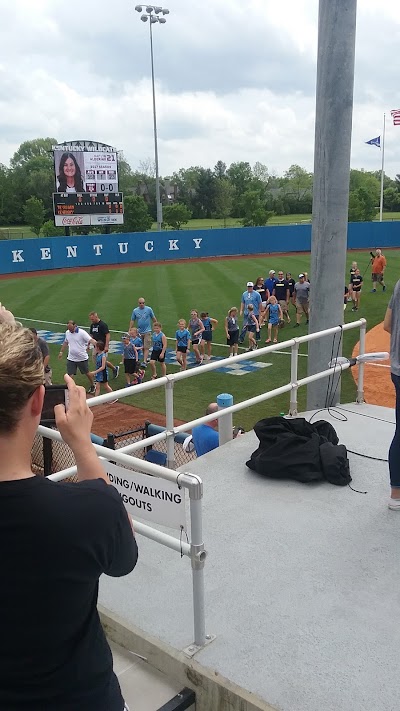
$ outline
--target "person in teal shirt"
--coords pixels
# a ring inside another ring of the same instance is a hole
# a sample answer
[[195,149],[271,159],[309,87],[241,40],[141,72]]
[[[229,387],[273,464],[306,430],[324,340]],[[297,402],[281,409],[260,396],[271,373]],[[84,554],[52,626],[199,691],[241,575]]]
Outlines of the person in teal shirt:
[[152,351],[150,359],[150,364],[152,372],[152,380],[157,378],[156,364],[157,360],[161,366],[162,377],[166,375],[166,370],[165,357],[167,345],[167,339],[165,335],[162,331],[162,325],[156,321],[153,326],[152,343]]
[[191,335],[190,331],[186,327],[186,322],[184,319],[180,319],[178,323],[178,329],[175,334],[176,342],[176,358],[181,367],[181,371],[186,370],[187,366],[187,353],[190,349]]

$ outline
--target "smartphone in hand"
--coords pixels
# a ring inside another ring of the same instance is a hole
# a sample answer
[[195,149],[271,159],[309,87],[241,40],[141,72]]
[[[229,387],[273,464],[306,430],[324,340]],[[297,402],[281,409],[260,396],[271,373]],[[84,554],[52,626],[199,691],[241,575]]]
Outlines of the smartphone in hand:
[[69,397],[67,385],[55,385],[45,386],[45,394],[41,417],[40,424],[48,426],[55,426],[55,418],[54,407],[59,404],[64,404],[67,410],[68,409]]

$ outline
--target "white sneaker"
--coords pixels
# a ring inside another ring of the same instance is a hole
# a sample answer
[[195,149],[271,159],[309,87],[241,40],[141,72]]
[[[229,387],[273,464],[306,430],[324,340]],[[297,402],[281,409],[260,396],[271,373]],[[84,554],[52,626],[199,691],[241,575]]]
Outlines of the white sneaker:
[[388,504],[388,508],[391,510],[400,510],[400,499],[394,498],[390,498]]

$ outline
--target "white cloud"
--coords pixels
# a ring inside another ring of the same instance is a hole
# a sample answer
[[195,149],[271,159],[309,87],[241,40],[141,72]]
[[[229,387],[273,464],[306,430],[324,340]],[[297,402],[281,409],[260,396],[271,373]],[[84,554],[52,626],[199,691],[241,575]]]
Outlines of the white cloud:
[[[169,174],[180,167],[198,164],[212,167],[219,158],[228,163],[238,160],[260,161],[281,173],[294,163],[313,169],[315,92],[318,3],[314,0],[285,0],[230,0],[224,4],[209,0],[170,0],[167,25],[154,27],[160,164],[162,174]],[[61,4],[48,0],[0,0],[0,162],[7,163],[22,141],[49,135],[59,139],[92,138],[116,145],[134,167],[153,152],[152,113],[148,29],[134,11],[134,4],[125,0],[114,6],[104,0],[71,1]],[[380,153],[376,148],[365,145],[365,141],[381,133],[383,111],[388,113],[386,156],[386,169],[390,176],[400,172],[400,127],[391,126],[389,109],[400,108],[398,86],[399,64],[400,6],[393,0],[363,0],[358,9],[352,166],[371,170],[380,169]]]

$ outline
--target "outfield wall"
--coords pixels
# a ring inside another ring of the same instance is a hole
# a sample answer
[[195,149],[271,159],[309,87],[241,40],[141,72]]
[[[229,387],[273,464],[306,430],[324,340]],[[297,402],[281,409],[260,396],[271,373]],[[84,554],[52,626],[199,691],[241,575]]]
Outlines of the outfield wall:
[[[98,235],[0,241],[0,274],[14,273],[89,266],[197,258],[284,252],[309,252],[311,247],[311,224],[247,228],[236,228]],[[348,231],[348,248],[369,250],[378,247],[400,247],[400,222],[371,222],[367,223],[350,223]]]

